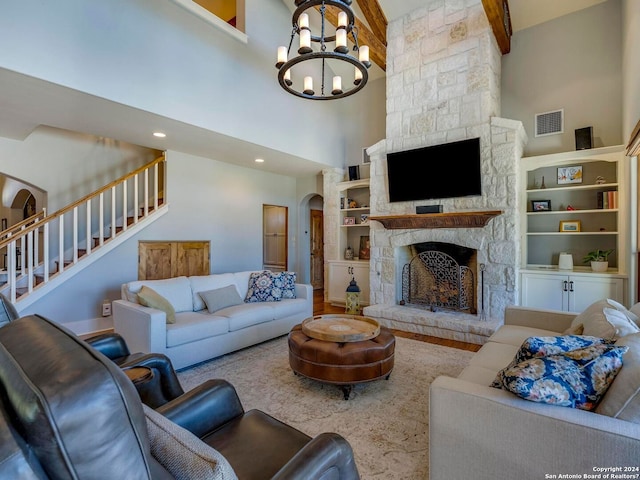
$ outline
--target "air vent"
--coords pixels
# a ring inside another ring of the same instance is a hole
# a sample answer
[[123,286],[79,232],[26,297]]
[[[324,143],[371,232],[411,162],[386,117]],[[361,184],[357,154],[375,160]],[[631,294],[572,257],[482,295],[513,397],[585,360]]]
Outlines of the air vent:
[[564,133],[564,112],[562,108],[560,110],[535,114],[535,137],[558,134]]

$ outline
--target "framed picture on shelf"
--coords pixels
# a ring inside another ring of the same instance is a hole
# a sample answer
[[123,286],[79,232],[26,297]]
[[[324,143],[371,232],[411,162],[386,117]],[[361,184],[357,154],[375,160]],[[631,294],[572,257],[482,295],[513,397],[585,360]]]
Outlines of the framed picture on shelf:
[[362,260],[369,260],[370,258],[370,237],[368,236],[360,236],[359,259]]
[[347,225],[347,226],[351,225],[355,225],[355,217],[350,216],[346,216],[343,220],[343,225]]
[[569,221],[560,221],[559,230],[561,232],[580,232],[581,230],[581,222],[578,220],[573,220]]
[[559,167],[557,170],[557,181],[558,185],[569,184],[578,184],[583,182],[583,166],[571,166],[569,167]]
[[549,200],[531,200],[532,207],[532,211],[536,212],[545,211],[551,211],[551,201]]

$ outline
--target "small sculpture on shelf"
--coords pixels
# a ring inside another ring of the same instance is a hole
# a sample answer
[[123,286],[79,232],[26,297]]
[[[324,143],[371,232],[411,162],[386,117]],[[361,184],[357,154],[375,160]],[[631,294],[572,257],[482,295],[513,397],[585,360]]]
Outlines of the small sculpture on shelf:
[[602,176],[597,176],[595,182],[597,184],[604,184],[606,183],[606,179]]

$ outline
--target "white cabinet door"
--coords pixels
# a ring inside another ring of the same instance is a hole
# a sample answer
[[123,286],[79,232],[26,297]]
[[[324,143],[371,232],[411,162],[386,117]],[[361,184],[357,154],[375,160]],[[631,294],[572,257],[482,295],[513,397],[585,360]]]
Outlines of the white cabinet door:
[[581,312],[597,300],[608,298],[623,303],[624,299],[624,283],[622,279],[618,278],[602,277],[580,276],[569,276],[569,299],[568,310],[572,312]]
[[566,310],[565,284],[568,280],[567,275],[561,275],[531,274],[527,273],[522,275],[522,287],[521,302],[522,306],[534,308],[557,310]]
[[354,277],[361,291],[361,305],[369,305],[369,262],[329,262],[329,301],[332,303],[344,304],[346,301],[346,290],[352,278]]
[[547,274],[522,273],[522,282],[521,305],[527,307],[577,312],[581,312],[598,300],[609,298],[624,304],[624,279],[603,275],[585,275]]

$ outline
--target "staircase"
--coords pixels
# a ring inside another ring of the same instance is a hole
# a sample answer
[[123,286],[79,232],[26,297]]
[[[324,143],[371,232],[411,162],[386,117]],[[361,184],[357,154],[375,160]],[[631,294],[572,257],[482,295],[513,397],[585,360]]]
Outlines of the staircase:
[[44,210],[0,233],[0,289],[20,310],[30,305],[125,241],[168,211],[165,195],[165,160],[163,156],[50,215]]

